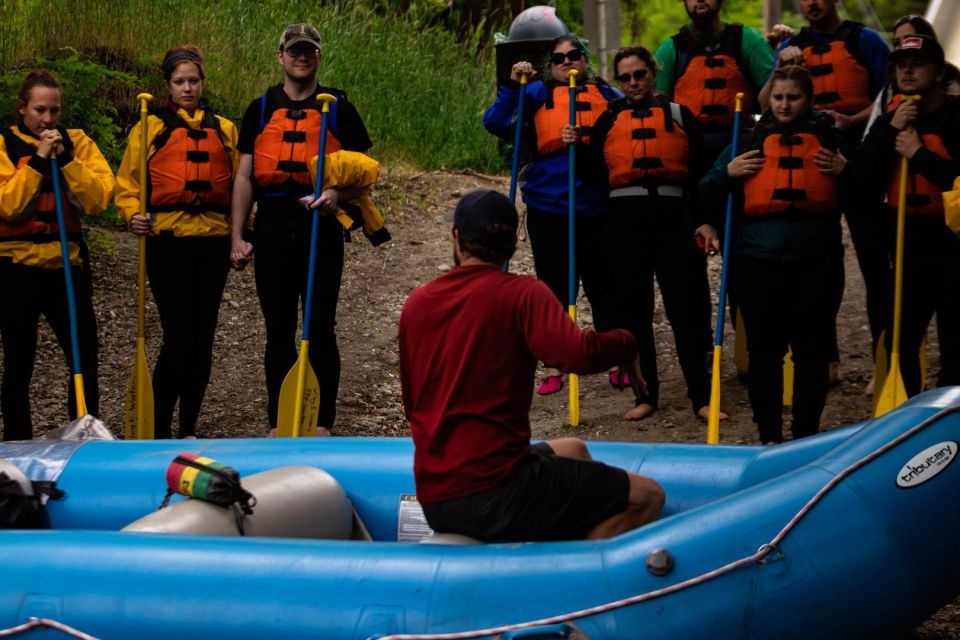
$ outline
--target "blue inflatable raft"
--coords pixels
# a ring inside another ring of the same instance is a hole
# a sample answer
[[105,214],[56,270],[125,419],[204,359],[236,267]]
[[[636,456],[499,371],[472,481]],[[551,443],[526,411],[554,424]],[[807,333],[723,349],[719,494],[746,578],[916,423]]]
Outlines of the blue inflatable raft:
[[[657,522],[610,540],[458,546],[397,542],[410,532],[412,447],[408,440],[332,439],[0,444],[0,453],[35,480],[54,479],[67,497],[47,504],[53,530],[0,532],[0,630],[37,618],[52,619],[101,638],[329,638],[333,639],[498,637],[505,638],[894,638],[903,636],[960,593],[960,465],[953,464],[960,441],[960,387],[929,392],[874,421],[775,447],[590,443],[596,458],[657,478],[667,491],[665,513]],[[121,532],[120,528],[158,508],[165,490],[164,471],[174,455],[188,449],[234,466],[245,475],[292,464],[323,468],[339,482],[374,541],[184,536]],[[24,637],[56,637],[55,632],[33,630]]]

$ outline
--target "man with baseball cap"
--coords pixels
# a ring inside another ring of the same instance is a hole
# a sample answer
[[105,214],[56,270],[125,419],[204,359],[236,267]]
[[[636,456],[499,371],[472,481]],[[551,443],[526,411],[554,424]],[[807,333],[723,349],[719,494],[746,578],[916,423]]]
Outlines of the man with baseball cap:
[[499,192],[482,190],[464,195],[451,216],[455,269],[413,291],[403,309],[399,325],[400,372],[404,406],[416,447],[414,469],[418,497],[429,525],[437,532],[465,534],[485,541],[526,541],[610,537],[654,520],[663,507],[663,491],[654,480],[593,461],[582,440],[563,438],[531,446],[529,415],[537,361],[559,362],[565,371],[592,374],[626,362],[631,379],[641,384],[635,339],[625,329],[599,333],[577,329],[546,285],[532,277],[505,273],[501,265],[515,253],[518,218],[513,204]]
[[[318,153],[322,106],[315,96],[325,92],[337,98],[330,106],[326,151],[327,155],[341,149],[365,153],[372,145],[362,118],[342,90],[319,85],[316,77],[323,53],[319,34],[313,26],[303,23],[287,26],[280,36],[276,58],[284,73],[284,80],[250,103],[242,121],[237,148],[240,153],[231,206],[232,264],[239,269],[250,261],[256,246],[255,278],[267,334],[264,363],[268,396],[268,418],[271,428],[276,428],[280,389],[285,376],[297,359],[296,338],[300,301],[305,299],[310,242],[311,216],[301,200],[313,195],[314,183],[308,166]],[[363,188],[326,188],[315,203],[309,197],[306,204],[319,209],[321,213],[317,252],[309,359],[319,381],[320,406],[317,435],[328,435],[333,425],[340,373],[340,359],[335,332],[335,319],[343,266],[344,230],[334,215],[342,202],[361,196]],[[253,200],[257,204],[252,243],[243,238]]]
[[[872,188],[877,200],[886,199],[888,236],[892,239],[900,192],[900,172],[903,157],[908,160],[903,271],[902,327],[899,353],[910,355],[901,359],[901,373],[908,396],[920,393],[919,347],[934,313],[936,313],[940,353],[939,386],[960,385],[960,239],[946,226],[942,192],[949,191],[960,170],[960,99],[945,94],[945,61],[943,49],[934,37],[912,34],[902,38],[898,48],[890,56],[898,87],[906,97],[895,111],[878,116],[857,153],[853,164],[854,176],[865,194]],[[874,185],[882,185],[882,194]]]

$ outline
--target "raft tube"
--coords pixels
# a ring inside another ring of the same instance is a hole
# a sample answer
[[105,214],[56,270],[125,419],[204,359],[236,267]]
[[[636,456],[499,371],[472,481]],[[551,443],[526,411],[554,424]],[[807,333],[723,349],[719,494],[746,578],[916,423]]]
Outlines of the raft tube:
[[[323,468],[339,481],[377,541],[368,542],[172,536],[101,531],[33,531],[0,533],[4,570],[0,575],[0,629],[34,617],[51,618],[101,638],[329,638],[354,640],[401,634],[445,634],[485,629],[492,638],[502,624],[532,623],[535,628],[501,637],[567,637],[572,630],[589,639],[902,637],[960,591],[960,557],[954,552],[960,531],[960,465],[953,464],[960,436],[960,388],[932,391],[865,425],[773,448],[590,444],[598,458],[654,476],[666,487],[668,513],[655,523],[609,540],[462,546],[403,544],[395,541],[399,496],[412,490],[410,444],[401,441],[279,442],[203,442],[189,448],[232,465],[245,474],[268,468],[304,463]],[[89,443],[76,447],[56,480],[68,497],[49,506],[53,526],[118,528],[156,506],[162,496],[162,469],[186,443]],[[0,457],[9,457],[19,445],[0,446]],[[21,469],[28,458],[12,456]]]

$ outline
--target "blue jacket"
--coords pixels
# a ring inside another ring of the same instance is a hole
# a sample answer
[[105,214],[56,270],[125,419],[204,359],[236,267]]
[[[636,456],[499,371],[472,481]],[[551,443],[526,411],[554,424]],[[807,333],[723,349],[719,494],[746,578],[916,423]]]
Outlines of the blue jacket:
[[[550,213],[566,215],[568,211],[569,160],[566,151],[543,157],[531,152],[533,159],[525,168],[525,183],[521,185],[522,199],[526,205]],[[514,121],[519,102],[519,83],[509,82],[500,87],[495,103],[485,112],[483,123],[487,130],[505,140],[512,142]],[[597,181],[585,182],[578,176],[575,183],[576,205],[576,215],[600,215],[606,210],[607,186]],[[548,89],[542,81],[534,81],[527,85],[524,108],[525,127],[533,128],[533,115],[546,101]],[[622,97],[618,91],[606,83],[601,83],[599,87],[601,94],[610,101]]]

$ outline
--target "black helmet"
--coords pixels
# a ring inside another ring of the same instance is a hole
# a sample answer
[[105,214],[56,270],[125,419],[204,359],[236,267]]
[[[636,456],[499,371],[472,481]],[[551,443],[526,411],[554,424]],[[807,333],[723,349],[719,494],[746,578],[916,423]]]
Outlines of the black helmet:
[[569,30],[562,20],[557,17],[555,7],[542,5],[529,8],[520,13],[512,22],[508,32],[507,42],[512,42],[528,40],[552,40],[557,37],[568,34]]

